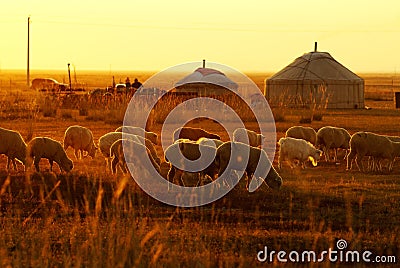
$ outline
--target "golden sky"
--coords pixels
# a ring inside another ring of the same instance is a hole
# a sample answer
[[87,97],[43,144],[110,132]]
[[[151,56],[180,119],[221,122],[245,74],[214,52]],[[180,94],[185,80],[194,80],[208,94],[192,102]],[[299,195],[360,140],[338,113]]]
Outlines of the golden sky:
[[314,42],[318,40],[318,50],[328,52],[337,60],[354,72],[400,72],[400,1],[396,0],[371,1],[367,0],[328,0],[291,0],[271,1],[267,0],[225,1],[210,0],[192,1],[169,0],[165,1],[157,0],[136,1],[130,0],[97,1],[75,0],[64,1],[44,0],[30,1],[14,0],[2,0],[0,4],[0,69],[25,69],[27,56],[27,17],[31,16],[30,33],[30,69],[66,69],[67,63],[71,63],[79,70],[161,70],[181,63],[206,60],[230,66],[241,71],[277,72],[301,55],[314,49]]

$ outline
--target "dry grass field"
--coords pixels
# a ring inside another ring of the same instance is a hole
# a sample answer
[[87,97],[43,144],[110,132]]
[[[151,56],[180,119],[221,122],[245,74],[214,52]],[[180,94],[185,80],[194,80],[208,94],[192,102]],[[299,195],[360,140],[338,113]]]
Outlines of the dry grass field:
[[[400,161],[396,162],[392,173],[362,173],[356,170],[346,171],[344,160],[333,164],[321,161],[317,167],[279,171],[284,181],[281,191],[274,191],[264,185],[253,193],[246,192],[244,180],[225,196],[212,204],[195,208],[177,208],[163,204],[150,197],[137,186],[132,178],[120,175],[114,176],[106,172],[104,159],[99,152],[94,159],[76,160],[70,147],[66,152],[74,162],[74,171],[62,175],[57,166],[51,173],[47,161],[41,160],[41,173],[22,171],[22,164],[8,174],[6,168],[7,158],[0,155],[0,267],[230,267],[281,266],[364,267],[367,263],[322,262],[279,263],[275,257],[273,263],[259,263],[256,254],[266,246],[271,250],[297,251],[312,250],[319,253],[330,248],[335,249],[337,240],[344,239],[348,242],[347,250],[370,251],[376,256],[396,256],[397,266],[400,260]],[[25,78],[24,73],[0,71],[0,127],[16,130],[25,138],[31,136],[48,136],[61,142],[67,126],[78,124],[90,128],[96,139],[120,126],[124,113],[124,102],[99,109],[91,108],[83,115],[79,109],[65,108],[39,94],[24,89]],[[393,92],[399,89],[400,80],[389,75],[363,75],[366,80],[366,104],[371,110],[322,110],[322,120],[306,124],[316,129],[326,125],[345,127],[351,134],[358,131],[371,131],[382,134],[400,135],[400,111],[394,109]],[[77,80],[89,89],[111,85],[113,76],[108,72],[88,72],[77,75]],[[294,110],[279,111],[282,120],[276,122],[278,140],[290,126],[299,125],[300,115],[308,111]],[[204,128],[221,135],[226,140],[227,136],[216,123],[208,121],[195,121],[190,125]],[[32,77],[51,77],[66,82],[67,75],[63,72],[32,72]],[[151,73],[121,73],[115,76],[116,81],[137,77],[143,82]],[[248,74],[261,89],[268,74]],[[161,124],[156,121],[150,126],[152,131],[160,134]],[[372,267],[395,267],[396,264],[374,263]],[[258,129],[253,121],[246,124],[249,129]],[[162,157],[162,148],[157,146],[158,153]],[[278,166],[275,158],[273,165]]]

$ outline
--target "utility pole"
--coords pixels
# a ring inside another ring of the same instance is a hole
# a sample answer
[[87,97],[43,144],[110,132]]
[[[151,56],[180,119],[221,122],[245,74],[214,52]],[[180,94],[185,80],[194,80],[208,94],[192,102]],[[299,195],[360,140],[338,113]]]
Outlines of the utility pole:
[[28,17],[27,23],[28,28],[27,43],[27,86],[29,89],[30,83],[30,17]]

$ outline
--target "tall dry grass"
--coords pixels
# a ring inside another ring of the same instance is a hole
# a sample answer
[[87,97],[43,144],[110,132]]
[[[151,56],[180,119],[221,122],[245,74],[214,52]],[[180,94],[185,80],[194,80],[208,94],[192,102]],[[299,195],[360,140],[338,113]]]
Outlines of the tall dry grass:
[[[0,196],[2,215],[0,219],[3,230],[0,234],[0,255],[2,266],[35,267],[52,266],[114,267],[183,266],[197,267],[233,266],[252,267],[257,264],[256,255],[265,245],[272,250],[313,250],[317,252],[333,248],[338,239],[346,239],[352,250],[370,250],[379,255],[399,255],[399,201],[397,195],[400,185],[394,176],[374,180],[374,175],[367,175],[364,181],[355,180],[350,174],[342,174],[329,179],[301,170],[296,174],[282,173],[285,179],[285,187],[280,191],[273,191],[264,186],[258,191],[251,194],[247,192],[243,181],[226,196],[213,204],[197,208],[175,208],[159,203],[142,192],[129,177],[114,178],[101,173],[83,174],[78,172],[67,175],[56,175],[52,173],[32,173],[29,180],[22,175],[0,176],[1,189]],[[337,265],[324,262],[325,267]],[[386,221],[389,215],[392,221]]]

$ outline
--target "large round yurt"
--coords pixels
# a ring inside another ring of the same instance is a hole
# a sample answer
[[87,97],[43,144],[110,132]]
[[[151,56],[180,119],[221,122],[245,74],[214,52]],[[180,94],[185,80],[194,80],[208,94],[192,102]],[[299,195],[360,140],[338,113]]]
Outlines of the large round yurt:
[[337,61],[328,52],[318,52],[315,48],[314,52],[307,53],[299,57],[283,69],[266,80],[264,93],[271,106],[278,104],[288,107],[308,107],[312,104],[322,105],[326,108],[364,108],[364,80],[348,69]]

